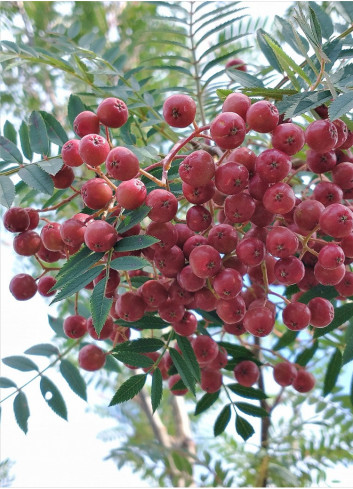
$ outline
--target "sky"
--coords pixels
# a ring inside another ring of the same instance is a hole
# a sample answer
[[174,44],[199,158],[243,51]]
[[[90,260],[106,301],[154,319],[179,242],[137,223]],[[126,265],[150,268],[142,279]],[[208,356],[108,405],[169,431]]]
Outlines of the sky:
[[[104,461],[110,448],[114,448],[116,442],[106,443],[97,438],[98,433],[116,425],[114,419],[101,417],[94,413],[85,402],[75,395],[59,375],[52,375],[49,370],[48,376],[53,379],[65,399],[68,409],[69,422],[64,421],[49,408],[41,396],[38,381],[31,383],[25,390],[30,406],[29,432],[26,436],[17,426],[12,410],[12,400],[5,402],[2,409],[2,423],[0,429],[0,461],[9,458],[15,462],[10,474],[16,477],[11,487],[20,488],[74,488],[147,487],[149,486],[128,468],[124,468],[118,472],[113,461]],[[21,354],[28,348],[39,343],[51,342],[53,335],[47,321],[48,307],[48,300],[38,295],[29,301],[23,302],[16,301],[9,292],[8,285],[13,275],[23,271],[22,267],[23,259],[16,256],[12,250],[12,235],[4,230],[0,223],[0,268],[1,272],[0,293],[0,352],[2,358],[11,355]],[[291,3],[286,1],[270,2],[242,2],[250,7],[250,13],[254,16],[268,16],[281,15]],[[11,378],[19,385],[32,376],[34,372],[26,373],[20,372],[0,364],[0,375]],[[102,397],[89,385],[88,396],[90,406],[108,404],[109,400]],[[334,487],[350,487],[349,471],[341,470],[342,484]],[[40,366],[45,367],[47,360],[42,357],[30,357]],[[4,389],[1,393],[3,397],[9,393],[11,389]],[[331,478],[336,477],[333,471]]]

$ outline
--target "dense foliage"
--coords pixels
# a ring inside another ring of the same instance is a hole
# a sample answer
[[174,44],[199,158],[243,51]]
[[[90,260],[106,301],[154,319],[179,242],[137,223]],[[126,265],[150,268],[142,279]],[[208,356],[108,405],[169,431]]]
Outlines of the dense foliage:
[[[2,360],[6,366],[25,372],[34,372],[44,399],[59,416],[67,418],[66,402],[47,372],[51,367],[61,374],[76,394],[86,400],[86,381],[98,377],[107,390],[118,383],[109,406],[110,411],[134,398],[149,417],[151,428],[144,441],[138,438],[138,421],[133,409],[120,410],[135,430],[111,456],[120,464],[128,461],[155,481],[191,485],[196,464],[208,470],[199,477],[203,485],[305,485],[325,477],[324,465],[352,461],[352,430],[353,380],[347,380],[346,367],[353,359],[353,216],[351,204],[353,184],[352,56],[353,2],[295,3],[287,18],[276,17],[277,31],[266,32],[266,23],[247,18],[246,5],[236,2],[145,2],[120,9],[117,5],[96,5],[94,26],[91,2],[75,2],[62,23],[56,23],[55,2],[44,2],[48,16],[39,15],[39,2],[28,2],[24,12],[3,6],[2,15],[14,20],[21,13],[26,28],[15,33],[15,41],[1,41],[1,59],[6,87],[2,103],[10,115],[0,137],[0,201],[4,209],[3,226],[14,235],[14,250],[33,270],[13,277],[9,288],[17,300],[28,300],[38,292],[52,304],[60,303],[60,317],[47,316],[55,335],[53,342],[40,344]],[[224,440],[205,451],[201,445],[185,444],[185,431],[158,440],[159,412],[172,431],[170,402],[179,413],[186,408],[169,399],[183,394],[196,417],[210,416],[214,436]],[[25,388],[2,376],[0,386],[11,390],[2,402],[11,397],[18,426],[27,433],[30,413]],[[243,442],[260,438],[256,454],[245,451]],[[32,356],[48,357],[48,365],[41,371]],[[245,468],[229,467],[236,450]],[[241,443],[228,434],[232,420]],[[63,85],[68,88],[67,105],[59,94]],[[307,423],[323,427],[321,432],[306,430]],[[114,21],[109,27],[109,16],[119,16],[118,30]],[[287,421],[275,413],[285,406]],[[141,456],[133,451],[138,444]]]

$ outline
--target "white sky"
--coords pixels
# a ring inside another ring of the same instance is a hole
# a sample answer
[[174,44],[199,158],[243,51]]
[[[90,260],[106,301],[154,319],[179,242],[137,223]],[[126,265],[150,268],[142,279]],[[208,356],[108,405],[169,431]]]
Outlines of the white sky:
[[[31,412],[28,435],[24,435],[15,422],[12,407],[12,399],[2,404],[2,421],[0,435],[0,461],[9,458],[16,462],[11,472],[15,479],[12,488],[70,488],[149,487],[127,468],[118,472],[114,463],[102,460],[114,446],[114,442],[106,443],[97,439],[97,434],[107,428],[116,426],[115,420],[108,418],[102,418],[87,410],[87,404],[72,392],[60,375],[53,375],[49,370],[48,375],[58,387],[67,403],[69,422],[62,420],[47,406],[40,393],[38,382],[34,382],[24,390],[28,397]],[[20,354],[34,344],[52,342],[52,331],[47,322],[48,309],[46,300],[38,295],[29,301],[17,302],[8,291],[8,285],[13,275],[22,271],[23,258],[15,257],[12,248],[12,236],[0,226],[0,265],[1,275],[0,290],[1,294],[0,313],[1,322],[0,339],[1,357]],[[249,7],[252,16],[268,16],[281,15],[291,3],[286,1],[269,2],[261,1],[242,2]],[[30,379],[34,372],[25,373],[16,371],[0,364],[0,375],[9,377],[21,385],[25,379]],[[342,468],[338,471],[342,483],[338,485],[332,483],[330,487],[352,487],[349,469]],[[90,387],[88,393],[91,405],[100,404],[108,404],[109,399],[103,399]],[[46,366],[47,359],[32,356],[32,359],[41,366]],[[3,398],[11,389],[1,389]],[[330,479],[334,479],[337,474],[333,470]]]

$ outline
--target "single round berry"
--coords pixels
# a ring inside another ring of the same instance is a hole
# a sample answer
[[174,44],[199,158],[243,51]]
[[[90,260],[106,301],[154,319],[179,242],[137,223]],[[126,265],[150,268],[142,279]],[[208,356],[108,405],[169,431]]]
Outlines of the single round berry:
[[234,112],[224,112],[220,114],[211,122],[210,129],[211,136],[216,144],[222,149],[234,149],[241,145],[245,138],[246,132],[246,127],[243,118]]
[[197,204],[202,204],[212,199],[215,193],[215,185],[213,181],[211,181],[206,184],[201,186],[193,186],[188,184],[184,182],[182,184],[182,191],[184,196],[190,203]]
[[251,105],[251,99],[247,96],[241,93],[232,93],[227,96],[223,104],[222,108],[222,112],[233,112],[241,116],[245,121],[247,111]]
[[230,300],[236,297],[240,292],[243,285],[242,277],[239,272],[233,269],[229,268],[220,271],[213,279],[213,286],[215,291],[220,298],[226,300]]
[[96,114],[90,111],[83,111],[77,115],[74,121],[73,126],[74,132],[81,138],[89,134],[99,134],[100,131],[99,120]]
[[254,213],[256,207],[254,199],[248,194],[244,192],[239,193],[241,194],[232,195],[228,196],[225,200],[224,205],[224,210],[226,218],[232,223],[241,223],[250,220]]
[[188,311],[186,311],[181,321],[175,322],[172,323],[172,327],[176,333],[182,336],[189,336],[195,333],[195,332],[197,328],[197,320],[196,316],[192,313]]
[[353,214],[351,210],[347,207],[338,203],[328,205],[321,215],[319,222],[321,230],[324,233],[335,238],[342,238],[346,236],[350,235],[353,229]]
[[75,174],[70,166],[64,165],[55,175],[51,175],[51,179],[53,180],[54,186],[55,188],[60,189],[64,189],[69,188],[72,184],[75,178]]
[[285,306],[282,314],[282,318],[284,323],[290,330],[297,331],[301,330],[307,327],[310,323],[311,317],[311,313],[309,307],[305,304],[298,302],[293,302]]
[[81,189],[81,194],[84,204],[88,207],[95,210],[103,208],[111,201],[113,194],[111,187],[107,183],[104,179],[100,178],[94,178],[85,182]]
[[238,244],[236,248],[236,252],[239,259],[246,265],[252,267],[260,264],[264,258],[265,252],[265,248],[264,243],[260,240],[256,238],[243,238]]
[[134,292],[127,292],[118,296],[115,307],[116,313],[125,321],[132,322],[137,321],[143,317],[146,307],[144,300],[138,294]]
[[139,161],[136,155],[129,149],[124,147],[119,146],[112,149],[109,153],[106,159],[106,166],[109,177],[122,181],[129,180],[136,177],[139,171]]
[[343,192],[341,188],[337,185],[331,182],[324,181],[316,184],[316,185],[313,191],[312,198],[322,203],[326,207],[334,203],[340,203],[343,198]]
[[212,222],[212,217],[210,213],[204,206],[200,205],[196,205],[189,208],[186,214],[186,221],[187,225],[192,231],[197,232],[202,232],[209,228]]
[[110,97],[105,99],[98,105],[97,112],[97,116],[100,122],[104,125],[111,128],[118,128],[124,125],[127,121],[129,115],[127,106],[123,101],[117,98]]
[[303,201],[296,206],[294,210],[293,218],[295,223],[302,232],[304,234],[305,234],[311,231],[318,225],[321,215],[325,208],[324,204],[314,199],[309,199]]
[[310,324],[315,327],[319,328],[328,326],[332,321],[334,317],[334,308],[330,301],[324,298],[320,297],[315,297],[309,301],[308,306],[311,313],[311,317]]
[[291,123],[287,123],[285,124],[281,124],[276,127],[272,133],[272,146],[277,149],[289,155],[293,155],[300,151],[303,147],[305,143],[305,134],[303,130],[298,125]]
[[280,182],[276,183],[267,189],[263,197],[263,204],[266,209],[270,212],[274,214],[285,214],[289,212],[293,209],[295,205],[296,199],[293,189],[289,185],[285,183]]
[[313,375],[305,370],[302,369],[297,372],[297,375],[293,382],[293,388],[297,391],[301,393],[305,393],[310,391],[314,388],[315,384],[315,379]]
[[66,245],[73,247],[81,246],[84,241],[84,235],[86,227],[82,222],[76,219],[72,218],[65,221],[61,224],[60,230],[60,234],[62,239]]
[[221,257],[218,251],[211,246],[207,245],[202,245],[193,249],[190,254],[189,258],[189,262],[192,270],[195,275],[201,278],[208,278],[213,276],[217,274],[220,269],[222,264]]
[[40,237],[43,245],[50,251],[63,251],[65,244],[62,239],[60,234],[61,224],[56,222],[52,222],[47,224],[42,228]]
[[246,117],[246,123],[248,124],[249,128],[260,133],[268,133],[274,130],[278,124],[279,120],[279,113],[277,107],[269,102],[265,101],[258,101],[251,105],[247,112]]
[[141,206],[145,201],[147,195],[147,191],[144,183],[140,180],[134,178],[123,182],[118,186],[116,193],[116,199],[119,204],[126,209],[131,210],[135,209]]
[[29,229],[30,223],[30,218],[28,213],[25,208],[17,207],[12,207],[6,211],[3,217],[4,228],[13,233],[25,231]]
[[262,180],[268,183],[275,183],[280,181],[287,176],[292,166],[289,156],[285,153],[277,149],[267,149],[260,153],[256,160],[255,166],[255,170]]
[[93,344],[89,344],[82,347],[79,352],[78,359],[79,366],[85,370],[90,371],[95,371],[101,369],[105,365],[106,359],[106,354],[102,349],[97,346]]
[[63,161],[66,166],[73,167],[77,167],[83,165],[83,160],[79,153],[79,149],[80,141],[77,139],[73,139],[68,141],[63,145],[61,154]]
[[163,105],[163,116],[165,120],[171,127],[184,128],[190,125],[194,121],[196,113],[196,105],[194,101],[190,96],[183,94],[176,94],[171,96],[166,99]]
[[337,185],[344,190],[351,189],[353,188],[353,163],[347,162],[342,162],[335,167],[332,172],[333,183]]
[[20,255],[25,256],[31,256],[38,252],[40,248],[41,244],[41,239],[38,233],[29,230],[19,234],[14,238],[13,245],[15,252]]
[[297,376],[298,372],[294,365],[288,362],[281,362],[276,364],[273,370],[273,375],[274,379],[280,386],[284,387],[292,385]]
[[329,151],[324,153],[320,153],[311,149],[309,149],[306,154],[306,162],[309,169],[314,173],[321,174],[330,171],[334,169],[337,163],[337,159],[336,155],[334,151]]
[[117,242],[118,234],[114,227],[106,221],[100,220],[96,220],[89,223],[85,231],[84,237],[85,243],[89,249],[93,251],[100,252],[105,252],[111,249],[115,244]]
[[35,295],[37,291],[37,286],[36,282],[33,277],[27,274],[16,274],[11,280],[9,285],[9,289],[11,293],[15,298],[16,300],[23,301],[31,299]]
[[207,152],[203,150],[197,150],[188,155],[181,163],[179,167],[179,174],[182,181],[190,185],[195,186],[199,186],[206,185],[213,177],[215,173],[215,166],[214,161],[211,155]]
[[303,279],[305,272],[305,268],[301,260],[294,256],[287,256],[289,257],[279,259],[276,263],[274,267],[274,272],[275,276],[280,284],[287,285],[292,285],[297,283]]
[[39,279],[38,284],[38,290],[39,294],[45,297],[49,297],[55,294],[56,292],[55,290],[51,291],[49,290],[54,287],[56,283],[56,279],[54,277],[48,276],[44,276]]
[[238,240],[238,235],[236,230],[231,225],[227,224],[219,224],[212,227],[208,234],[207,243],[221,253],[226,254],[230,253],[235,250]]
[[239,193],[247,187],[249,179],[249,173],[247,169],[244,165],[232,162],[229,162],[218,167],[215,174],[215,184],[217,189],[224,194],[229,195],[233,195]]
[[265,307],[255,307],[248,310],[245,314],[243,321],[244,328],[250,333],[258,337],[263,337],[268,335],[272,332],[275,322],[275,316],[269,308]]
[[202,390],[208,393],[214,393],[219,391],[222,385],[222,375],[220,371],[216,369],[208,367],[206,367],[201,370],[201,379],[200,386]]
[[305,136],[306,142],[310,148],[319,153],[325,153],[332,150],[336,146],[338,139],[338,134],[337,130],[335,126],[332,122],[327,119],[317,120],[309,124],[305,131]]
[[246,387],[250,387],[256,383],[260,377],[260,373],[259,368],[256,363],[249,360],[243,360],[236,365],[234,369],[234,376],[238,383]]
[[323,268],[330,269],[334,269],[343,264],[345,259],[345,255],[341,247],[334,243],[329,243],[323,246],[320,251],[318,257],[318,261]]
[[176,197],[170,192],[166,190],[162,189],[154,189],[147,195],[145,205],[151,208],[148,214],[148,216],[152,221],[157,222],[167,222],[172,220],[175,216],[177,212],[178,208],[178,202]]
[[280,258],[284,258],[288,257],[296,252],[299,246],[299,242],[297,236],[289,229],[283,226],[274,226],[268,233],[266,239],[266,245],[267,251],[276,257]]
[[73,315],[68,317],[64,320],[63,327],[64,332],[68,337],[76,339],[80,338],[86,334],[87,330],[87,322],[86,318],[80,315]]
[[217,314],[224,323],[233,324],[237,323],[243,320],[246,310],[246,306],[244,301],[242,297],[239,295],[234,298],[235,299],[230,300],[226,300],[218,299],[216,305],[216,310]]
[[104,163],[110,151],[110,147],[108,141],[104,137],[97,134],[88,134],[81,139],[79,147],[79,152],[81,157],[85,163],[93,167],[96,167]]
[[192,344],[195,354],[196,358],[198,362],[201,366],[209,363],[213,361],[217,356],[219,351],[217,342],[207,335],[198,335]]

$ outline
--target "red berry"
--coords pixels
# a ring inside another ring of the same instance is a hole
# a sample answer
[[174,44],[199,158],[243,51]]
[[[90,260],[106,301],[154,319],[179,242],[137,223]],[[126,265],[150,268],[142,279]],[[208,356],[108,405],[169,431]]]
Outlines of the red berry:
[[73,124],[73,128],[75,132],[78,136],[82,138],[89,134],[99,134],[100,131],[99,122],[97,115],[90,111],[84,111],[79,114],[76,117]]
[[156,222],[167,222],[172,220],[175,216],[177,212],[178,206],[178,202],[175,196],[170,192],[166,190],[162,189],[154,189],[147,195],[145,203],[151,209],[148,215],[150,219]]
[[199,186],[206,185],[213,177],[215,173],[215,167],[213,159],[211,155],[207,152],[203,150],[197,150],[188,155],[181,163],[179,167],[179,174],[181,179],[186,183],[193,186]]
[[116,199],[119,204],[126,209],[131,210],[135,209],[141,206],[145,201],[147,195],[147,191],[144,183],[140,180],[134,178],[123,182],[118,186],[116,193]]
[[320,297],[315,297],[309,301],[308,306],[311,313],[311,317],[310,324],[315,327],[319,327],[319,328],[328,326],[332,321],[334,317],[334,308],[332,304],[327,299]]
[[256,160],[255,167],[256,172],[260,177],[264,181],[268,183],[275,183],[280,181],[287,176],[292,166],[289,156],[285,153],[277,149],[267,149],[260,153]]
[[184,128],[190,125],[194,121],[196,113],[196,105],[194,101],[190,96],[183,94],[176,94],[171,96],[166,99],[163,105],[163,116],[166,122],[172,127]]
[[291,123],[287,123],[285,124],[281,124],[276,127],[272,133],[272,146],[277,149],[280,150],[289,155],[293,155],[300,151],[303,147],[305,143],[305,135],[304,131],[300,127],[295,124]]
[[292,384],[294,389],[299,392],[304,393],[311,391],[314,388],[315,384],[315,379],[313,375],[305,370],[298,370],[297,375]]
[[73,167],[77,167],[83,164],[83,161],[79,153],[79,149],[80,141],[77,139],[73,139],[68,141],[63,145],[61,154],[63,161],[66,166]]
[[273,370],[273,375],[274,379],[279,385],[284,387],[287,386],[292,385],[297,376],[298,372],[294,365],[288,362],[281,362],[276,364]]
[[136,155],[131,151],[127,148],[119,146],[112,149],[109,153],[106,159],[106,166],[109,177],[122,181],[129,180],[136,177],[139,171],[139,161]]
[[234,376],[238,383],[244,386],[249,387],[253,385],[258,381],[260,374],[259,368],[258,368],[257,364],[249,360],[243,360],[236,365],[234,369]]
[[246,72],[247,71],[247,67],[243,60],[242,60],[239,58],[235,58],[228,61],[225,66],[227,68],[234,66],[235,69]]
[[246,116],[246,121],[249,127],[253,130],[262,133],[268,133],[274,130],[278,124],[279,120],[279,113],[277,107],[269,102],[265,101],[258,101],[253,104],[248,110]]
[[34,231],[29,230],[19,234],[14,238],[13,245],[15,252],[20,255],[25,256],[31,256],[38,252],[40,248],[41,244],[41,239],[39,235]]
[[76,339],[84,336],[87,331],[87,322],[86,318],[80,315],[73,315],[68,317],[64,320],[63,327],[64,332],[68,337]]
[[241,93],[232,93],[227,96],[223,104],[222,108],[222,112],[233,112],[239,114],[245,121],[247,111],[251,105],[251,99],[247,96]]
[[100,220],[96,220],[89,223],[85,231],[84,238],[87,247],[93,251],[100,252],[105,252],[112,248],[117,241],[118,233],[112,225],[105,221]]
[[25,209],[18,207],[12,207],[5,212],[3,219],[4,227],[9,231],[14,233],[28,230],[30,225],[30,218],[28,213]]
[[100,122],[106,126],[112,128],[118,128],[122,126],[127,122],[128,116],[128,109],[125,103],[121,100],[117,98],[110,97],[105,99],[98,105],[97,112],[97,116]]
[[309,307],[305,304],[298,302],[292,302],[285,307],[283,311],[282,318],[285,325],[290,329],[294,331],[298,331],[304,329],[309,325],[311,317],[311,313]]
[[336,128],[334,124],[327,119],[317,120],[309,124],[305,131],[305,136],[306,142],[310,148],[319,153],[325,153],[332,150],[336,146],[338,139],[338,133]]
[[85,163],[93,167],[99,166],[104,163],[110,151],[110,147],[108,141],[103,137],[97,134],[88,134],[81,139],[79,147],[79,152],[81,157]]
[[31,299],[35,295],[37,291],[37,285],[34,279],[30,275],[26,274],[16,274],[11,280],[9,285],[9,289],[11,293],[17,300],[22,301]]
[[245,138],[246,130],[245,123],[242,117],[233,112],[224,112],[220,114],[211,122],[210,129],[211,136],[216,144],[222,149],[234,149],[241,145]]
[[208,278],[213,276],[217,274],[221,267],[222,262],[219,252],[212,247],[208,245],[201,245],[201,246],[194,248],[190,254],[189,258],[189,262],[192,270],[195,275],[201,278]]
[[79,353],[78,358],[79,366],[85,370],[90,371],[95,371],[101,369],[105,365],[106,359],[106,354],[102,349],[97,346],[93,344],[89,344],[82,347]]
[[255,307],[248,310],[245,315],[243,321],[244,328],[250,333],[258,337],[263,337],[268,335],[272,332],[275,322],[275,317],[269,308],[265,307]]
[[200,386],[203,391],[210,393],[218,392],[222,385],[222,375],[220,371],[216,369],[207,367],[201,370],[201,379]]
[[38,290],[39,294],[45,297],[48,297],[54,295],[56,291],[54,290],[50,292],[50,289],[56,284],[56,280],[54,277],[48,276],[44,276],[38,280]]
[[350,208],[338,203],[328,205],[321,215],[319,222],[321,230],[324,233],[335,238],[342,238],[346,236],[350,235],[353,229],[353,213],[348,209]]

